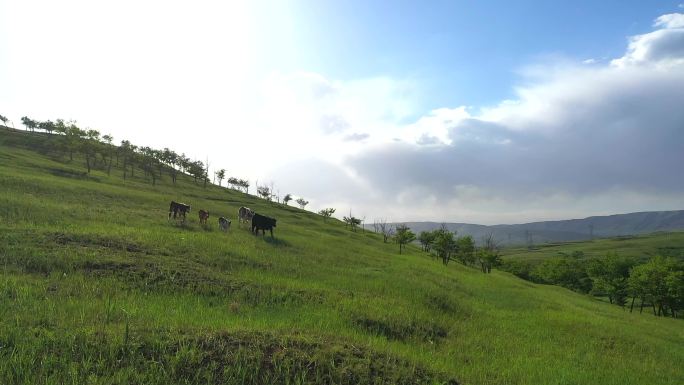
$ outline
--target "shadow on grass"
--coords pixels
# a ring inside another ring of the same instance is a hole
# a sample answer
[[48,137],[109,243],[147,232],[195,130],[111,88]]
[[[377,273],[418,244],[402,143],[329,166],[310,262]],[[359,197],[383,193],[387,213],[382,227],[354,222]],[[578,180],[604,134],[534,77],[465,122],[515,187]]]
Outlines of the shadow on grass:
[[290,246],[291,244],[287,241],[283,239],[279,238],[271,238],[271,237],[267,235],[268,236],[262,236],[263,240],[267,243],[276,246],[281,247]]

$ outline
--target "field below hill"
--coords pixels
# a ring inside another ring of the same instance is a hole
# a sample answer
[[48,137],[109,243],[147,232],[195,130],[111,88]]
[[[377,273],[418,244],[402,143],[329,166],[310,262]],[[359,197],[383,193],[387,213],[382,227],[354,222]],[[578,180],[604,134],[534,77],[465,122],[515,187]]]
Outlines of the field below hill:
[[684,231],[680,232],[662,232],[647,234],[597,239],[586,241],[541,244],[530,247],[510,247],[502,249],[502,254],[505,259],[513,259],[534,262],[539,262],[552,257],[567,256],[579,253],[586,258],[593,258],[602,257],[610,253],[615,253],[621,256],[634,258],[638,260],[643,260],[658,255],[669,257],[673,257],[684,260]]
[[[399,256],[397,244],[383,243],[379,234],[347,230],[342,222],[235,191],[211,185],[205,188],[183,174],[174,185],[166,174],[153,185],[140,169],[123,181],[121,168],[114,166],[109,176],[101,166],[86,174],[83,158],[77,153],[72,161],[52,145],[58,137],[0,129],[0,384],[473,384],[684,384],[684,322],[680,320],[626,312],[620,308],[559,287],[534,284],[497,270],[488,275],[454,262],[446,267],[411,245]],[[274,238],[255,236],[237,222],[236,213],[241,205],[277,219]],[[192,211],[185,225],[166,220],[170,200],[192,204]],[[234,221],[228,233],[218,230],[215,219],[222,214]],[[198,208],[212,213],[207,227],[198,224]]]

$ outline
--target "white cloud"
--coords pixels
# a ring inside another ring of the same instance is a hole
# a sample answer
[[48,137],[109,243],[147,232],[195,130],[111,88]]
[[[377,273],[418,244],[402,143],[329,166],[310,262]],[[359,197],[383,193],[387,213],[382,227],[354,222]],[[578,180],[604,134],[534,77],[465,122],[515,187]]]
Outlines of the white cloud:
[[672,13],[673,14],[668,14],[658,17],[654,23],[654,27],[660,27],[669,29],[674,28],[684,28],[684,14]]
[[663,15],[656,19],[654,26],[660,28],[652,32],[640,35],[634,36],[630,39],[628,50],[625,56],[612,61],[613,66],[622,67],[633,65],[650,65],[659,67],[677,65],[684,63],[684,14],[674,13],[672,14]]
[[[452,122],[441,122],[436,116],[467,112],[464,108],[440,109],[401,129],[412,134],[421,121],[430,130],[416,142],[390,143],[376,146],[349,159],[349,165],[383,197],[381,208],[371,200],[365,201],[367,211],[388,210],[399,220],[422,219],[463,220],[488,223],[560,218],[633,211],[681,208],[684,204],[684,180],[676,177],[684,160],[684,112],[681,108],[684,92],[684,55],[680,48],[679,31],[672,27],[676,17],[658,18],[657,31],[633,37],[624,56],[607,65],[599,66],[565,65],[550,68],[547,76],[537,76],[527,79],[527,85],[516,89],[516,98],[473,113],[462,114]],[[439,138],[428,133],[442,133]]]

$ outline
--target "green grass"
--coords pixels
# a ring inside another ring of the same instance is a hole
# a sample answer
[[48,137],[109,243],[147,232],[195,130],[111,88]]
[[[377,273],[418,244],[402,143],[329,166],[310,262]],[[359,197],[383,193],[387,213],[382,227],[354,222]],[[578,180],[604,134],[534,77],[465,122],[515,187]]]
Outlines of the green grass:
[[[487,275],[455,263],[446,268],[411,245],[402,256],[395,244],[384,244],[377,234],[347,231],[339,220],[324,221],[317,215],[215,187],[204,188],[183,177],[175,187],[166,176],[154,187],[141,174],[124,182],[118,168],[109,177],[98,169],[85,176],[81,158],[70,162],[50,148],[50,137],[0,130],[0,384],[126,384],[313,383],[336,384],[584,384],[684,384],[684,322],[635,313],[556,287],[532,284],[500,271]],[[279,220],[274,239],[257,237],[237,225],[236,212],[242,204]],[[184,227],[165,220],[170,199],[192,204],[193,213]],[[228,234],[218,231],[215,221],[220,214],[234,219]],[[211,211],[210,227],[200,227],[195,213],[201,208]]]
[[514,259],[523,261],[538,262],[551,257],[557,257],[563,255],[570,255],[575,252],[582,252],[587,258],[603,257],[609,253],[614,252],[621,256],[634,258],[638,260],[644,260],[656,255],[669,256],[684,259],[684,232],[660,232],[649,234],[599,239],[584,241],[535,245],[531,250],[524,246],[505,248],[503,252],[504,259]]

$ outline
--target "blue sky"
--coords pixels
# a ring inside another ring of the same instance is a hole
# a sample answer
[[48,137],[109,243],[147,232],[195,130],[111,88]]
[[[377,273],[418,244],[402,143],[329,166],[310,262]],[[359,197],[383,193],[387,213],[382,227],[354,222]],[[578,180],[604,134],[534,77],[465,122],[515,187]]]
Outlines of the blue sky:
[[22,115],[41,120],[63,118],[140,145],[172,148],[198,160],[210,160],[212,171],[224,167],[229,175],[273,186],[280,195],[290,193],[310,201],[310,210],[336,206],[338,213],[354,212],[367,218],[485,223],[512,223],[628,212],[684,208],[684,180],[673,177],[684,162],[684,109],[684,5],[679,1],[411,1],[196,1],[165,0],[98,2],[87,0],[0,0],[0,112],[18,126]]
[[[518,82],[517,70],[548,56],[558,56],[576,60],[611,58],[622,55],[627,37],[649,31],[653,20],[660,15],[677,10],[680,1],[594,1],[581,0],[565,2],[549,1],[396,1],[392,2],[351,0],[342,2],[297,2],[289,11],[295,33],[282,35],[282,45],[298,44],[302,48],[286,62],[272,61],[269,68],[287,72],[302,70],[326,74],[330,77],[343,80],[384,75],[399,78],[412,78],[420,82],[422,98],[427,109],[435,104],[452,105],[489,105],[511,96],[512,86]],[[276,42],[281,45],[277,32],[273,32]]]

